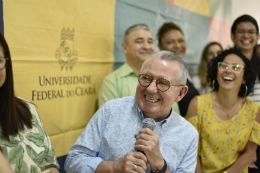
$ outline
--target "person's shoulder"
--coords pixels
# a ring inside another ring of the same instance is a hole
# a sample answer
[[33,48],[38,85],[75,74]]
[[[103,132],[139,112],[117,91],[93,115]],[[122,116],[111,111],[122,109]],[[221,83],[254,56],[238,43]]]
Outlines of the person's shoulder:
[[33,108],[31,107],[35,108],[32,103],[24,98],[17,96],[15,96],[17,100],[21,100],[19,101],[21,102],[26,106],[30,108]]
[[198,133],[195,127],[190,123],[183,117],[182,116],[178,116],[179,118],[179,123],[181,124],[181,128],[186,130],[183,131],[188,134],[186,135],[192,135],[190,136],[197,135],[198,135]]
[[130,112],[135,112],[136,108],[135,103],[135,96],[128,96],[126,97],[125,97],[114,99],[108,101],[98,109],[97,114],[104,115],[106,118],[111,117],[109,118],[114,117],[118,118],[121,117],[117,115],[128,115],[132,113]]
[[106,76],[105,76],[104,80],[107,80],[115,78],[119,75],[120,71],[120,70],[122,67],[123,66],[120,67],[114,71],[113,71]]
[[129,103],[133,103],[134,105],[135,101],[135,96],[125,96],[127,97],[123,97],[110,100],[105,103],[104,106],[114,107],[118,107],[125,106],[129,105]]

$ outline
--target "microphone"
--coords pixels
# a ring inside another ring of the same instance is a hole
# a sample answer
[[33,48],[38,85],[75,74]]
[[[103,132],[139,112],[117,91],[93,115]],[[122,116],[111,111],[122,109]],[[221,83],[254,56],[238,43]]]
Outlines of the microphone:
[[145,118],[142,124],[142,128],[148,128],[152,130],[153,131],[154,131],[156,124],[155,120],[154,120],[151,118]]
[[[154,131],[156,124],[155,120],[154,120],[151,118],[145,118],[142,124],[142,128],[148,128],[152,130],[153,131]],[[140,152],[144,154],[145,156],[145,153],[143,151],[137,150],[137,152]]]

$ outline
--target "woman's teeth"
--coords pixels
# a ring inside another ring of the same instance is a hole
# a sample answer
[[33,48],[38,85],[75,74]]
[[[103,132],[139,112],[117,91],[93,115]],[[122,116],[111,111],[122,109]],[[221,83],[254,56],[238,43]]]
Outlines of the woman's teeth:
[[232,81],[234,80],[230,77],[223,77],[224,80]]

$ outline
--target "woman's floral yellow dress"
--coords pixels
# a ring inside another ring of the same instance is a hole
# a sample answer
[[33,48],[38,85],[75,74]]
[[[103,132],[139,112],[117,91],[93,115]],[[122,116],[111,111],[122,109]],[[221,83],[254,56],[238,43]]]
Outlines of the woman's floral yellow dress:
[[[198,153],[201,159],[202,167],[204,173],[220,173],[225,170],[234,163],[244,149],[248,141],[251,141],[260,144],[260,124],[255,121],[256,116],[259,108],[258,104],[254,102],[247,98],[241,110],[234,116],[230,120],[224,121],[219,118],[218,117],[212,107],[211,94],[212,93],[208,93],[197,97],[198,101],[197,111],[197,115],[193,117],[186,119],[199,131],[199,144]],[[241,172],[247,173],[248,169],[247,167]]]

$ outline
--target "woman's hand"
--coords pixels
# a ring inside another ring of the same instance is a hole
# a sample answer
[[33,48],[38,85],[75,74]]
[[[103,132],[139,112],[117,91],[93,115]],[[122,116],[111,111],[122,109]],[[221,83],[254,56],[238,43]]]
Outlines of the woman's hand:
[[258,168],[255,164],[256,160],[257,162],[257,157],[256,153],[255,153],[252,158],[252,160],[249,164],[248,166],[249,168],[253,168],[257,169]]

